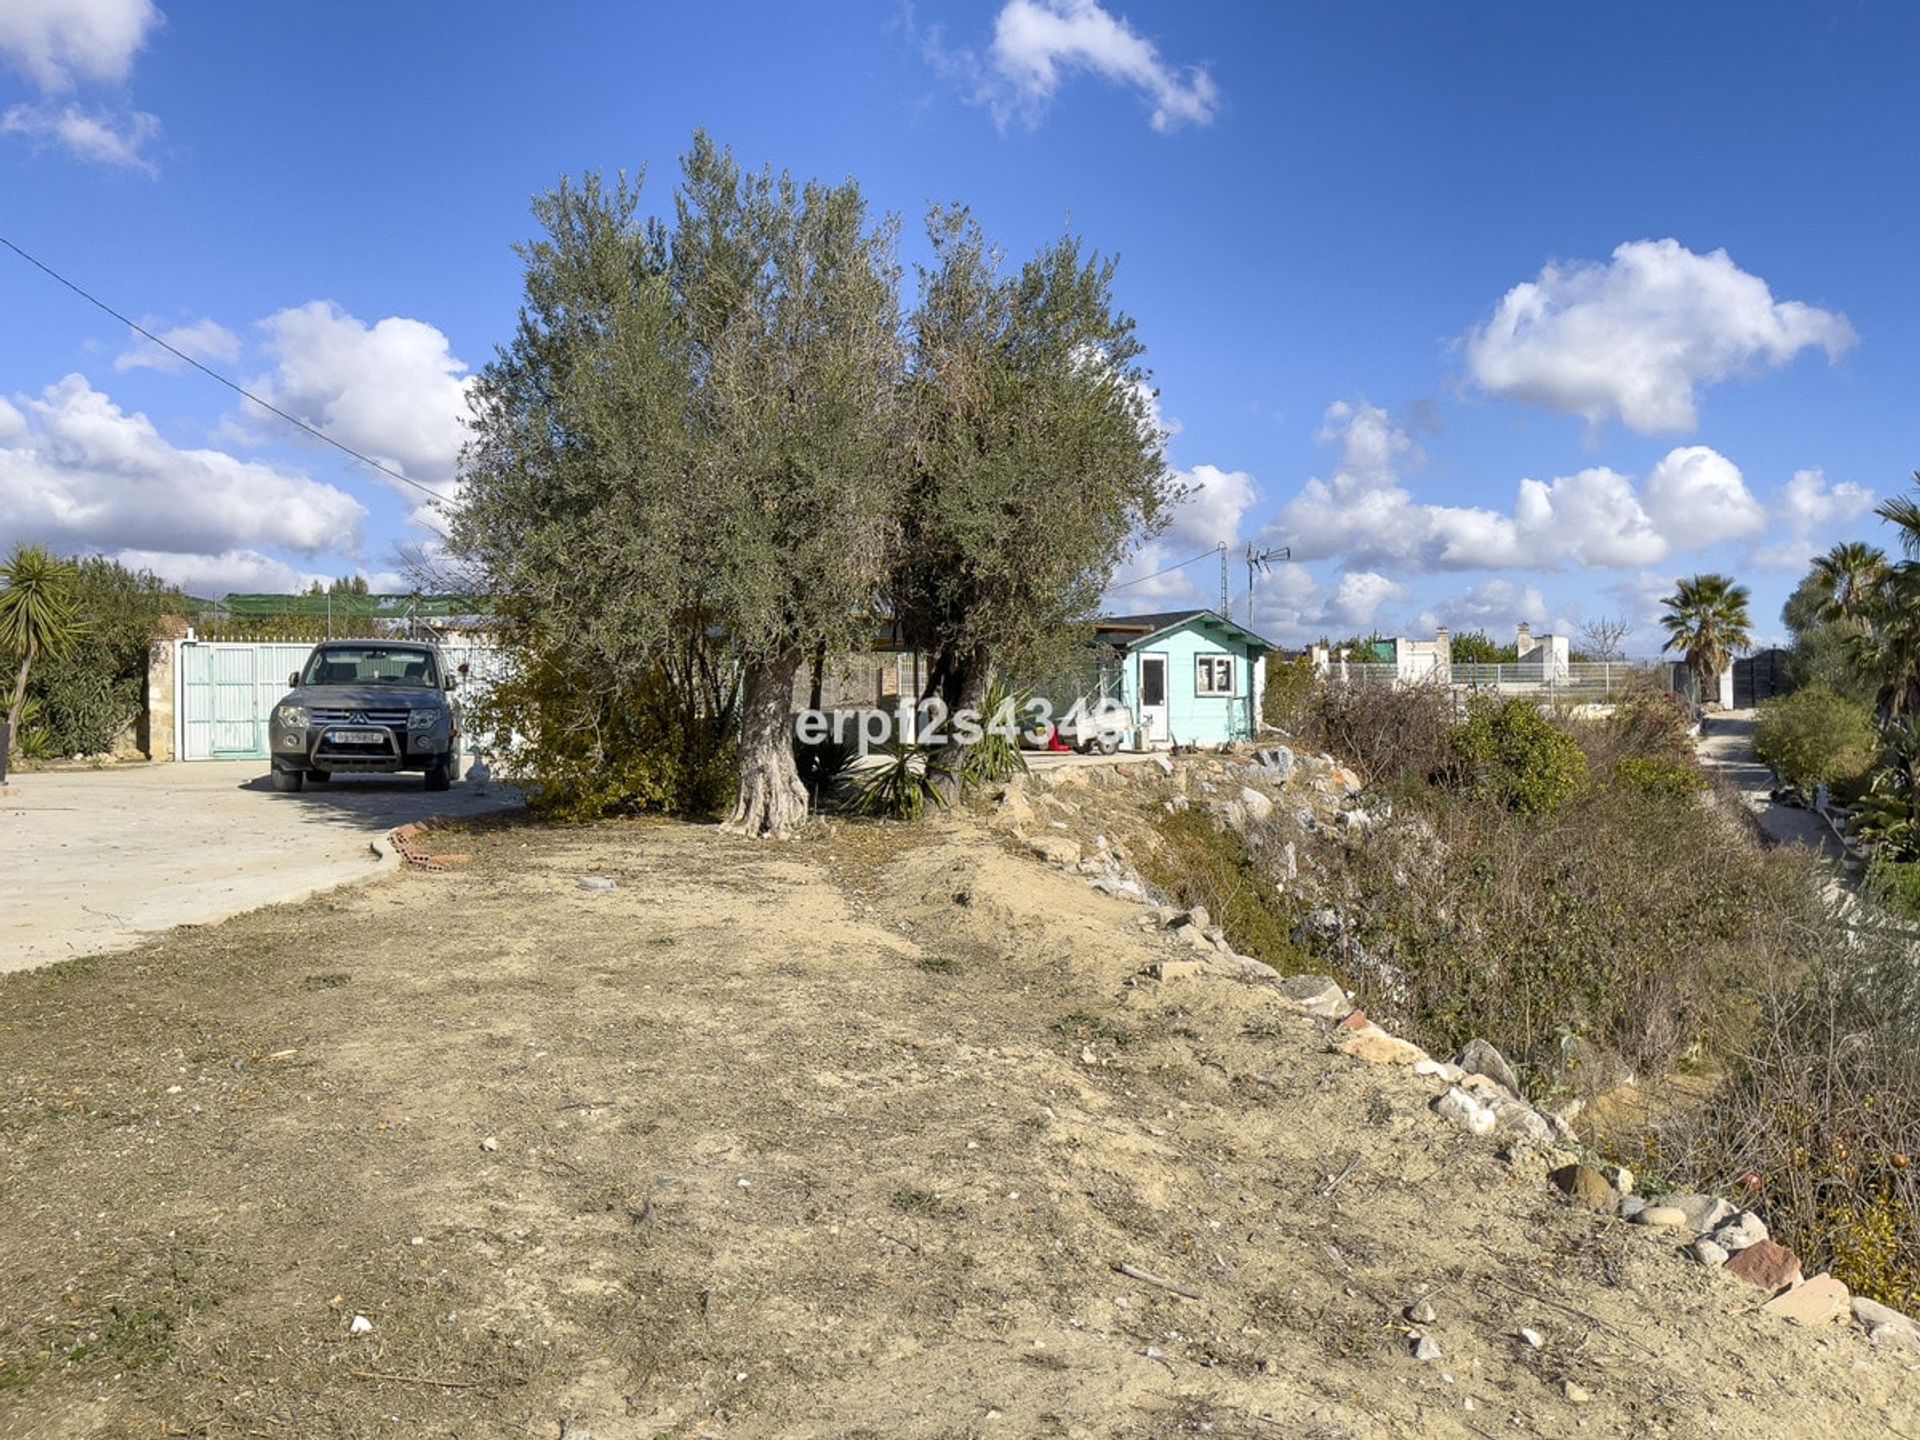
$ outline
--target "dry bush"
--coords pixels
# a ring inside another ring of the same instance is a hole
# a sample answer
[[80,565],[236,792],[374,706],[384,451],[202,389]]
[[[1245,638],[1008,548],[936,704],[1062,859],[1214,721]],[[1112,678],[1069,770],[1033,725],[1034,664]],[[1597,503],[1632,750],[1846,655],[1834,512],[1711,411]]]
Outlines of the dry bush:
[[1457,765],[1452,735],[1460,717],[1450,688],[1436,684],[1400,686],[1381,681],[1333,681],[1321,686],[1307,710],[1306,741],[1358,768],[1372,786],[1396,792],[1414,790],[1449,778]]
[[1768,975],[1756,1022],[1726,1084],[1696,1113],[1652,1136],[1654,1151],[1669,1168],[1746,1200],[1801,1257],[1808,1273],[1828,1267],[1852,1289],[1911,1313],[1920,1311],[1920,1184],[1912,1160],[1920,1151],[1920,972],[1909,936],[1850,941],[1839,920],[1828,915],[1807,936],[1818,953],[1800,972]]
[[1477,1036],[1491,1040],[1539,1082],[1559,1057],[1562,1038],[1575,1035],[1608,1048],[1641,1074],[1660,1074],[1696,1048],[1724,1045],[1741,1023],[1738,983],[1755,950],[1814,903],[1810,884],[1791,860],[1731,845],[1718,815],[1702,806],[1654,803],[1609,786],[1589,786],[1552,815],[1531,815],[1495,806],[1470,796],[1431,791],[1422,810],[1440,860],[1411,885],[1407,859],[1386,835],[1348,853],[1333,897],[1345,920],[1344,944],[1361,952],[1347,972],[1370,993],[1367,1001],[1432,1049],[1445,1050]]

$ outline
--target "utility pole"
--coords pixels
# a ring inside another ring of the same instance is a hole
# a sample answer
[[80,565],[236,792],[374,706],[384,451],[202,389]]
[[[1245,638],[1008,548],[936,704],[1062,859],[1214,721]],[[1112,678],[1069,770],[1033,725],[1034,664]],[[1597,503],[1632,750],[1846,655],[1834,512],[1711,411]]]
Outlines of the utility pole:
[[1256,573],[1270,573],[1271,563],[1276,560],[1285,561],[1290,560],[1290,547],[1282,546],[1259,550],[1250,542],[1247,547],[1246,558],[1248,578],[1247,629],[1257,632],[1255,625],[1256,614],[1254,596]]

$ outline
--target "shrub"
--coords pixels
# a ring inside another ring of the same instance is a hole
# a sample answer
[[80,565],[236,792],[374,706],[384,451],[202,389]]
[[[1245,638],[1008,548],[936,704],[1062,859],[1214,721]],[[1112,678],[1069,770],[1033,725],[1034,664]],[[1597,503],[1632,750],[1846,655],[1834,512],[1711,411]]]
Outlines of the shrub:
[[1382,789],[1405,791],[1423,788],[1452,774],[1456,761],[1451,738],[1455,720],[1453,694],[1447,687],[1434,684],[1402,686],[1382,682],[1334,680],[1314,690],[1304,739],[1358,767],[1369,782]]
[[1682,696],[1651,684],[1630,689],[1615,705],[1608,719],[1584,730],[1590,760],[1603,769],[1624,758],[1650,759],[1691,766],[1696,763],[1696,749],[1692,732],[1694,722],[1690,707]]
[[1505,808],[1532,814],[1547,814],[1556,810],[1581,787],[1587,776],[1587,758],[1575,740],[1552,724],[1532,702],[1517,696],[1500,701],[1477,696],[1469,705],[1468,719],[1452,733],[1452,744],[1464,782],[1471,790]]
[[1891,913],[1905,920],[1920,921],[1920,863],[1896,858],[1883,849],[1875,855],[1869,865],[1862,887],[1863,894],[1871,901]]
[[1186,809],[1158,819],[1155,827],[1164,845],[1138,859],[1143,875],[1181,907],[1204,906],[1237,952],[1257,958],[1286,974],[1301,970],[1305,959],[1292,941],[1292,917],[1244,839],[1200,812]]
[[1754,737],[1755,754],[1786,782],[1804,789],[1858,779],[1873,765],[1880,743],[1870,711],[1863,705],[1816,684],[1761,705]]
[[919,819],[928,808],[945,805],[945,797],[938,786],[932,763],[936,751],[929,747],[894,740],[882,747],[878,765],[855,760],[844,773],[852,791],[852,809],[863,816],[913,821]]
[[1261,723],[1289,735],[1301,734],[1311,722],[1312,707],[1319,680],[1310,659],[1304,655],[1291,660],[1283,660],[1276,654],[1268,657],[1261,711]]
[[528,785],[533,806],[556,819],[579,820],[642,812],[701,817],[721,813],[733,802],[736,785],[736,725],[732,694],[704,695],[659,668],[634,685],[616,685],[603,669],[575,663],[562,653],[522,653],[515,670],[473,703],[469,726],[476,733],[516,737],[508,762],[516,778]]
[[1703,791],[1708,784],[1697,764],[1666,759],[1630,756],[1619,761],[1612,772],[1615,783],[1628,793],[1645,799],[1662,802],[1682,802]]

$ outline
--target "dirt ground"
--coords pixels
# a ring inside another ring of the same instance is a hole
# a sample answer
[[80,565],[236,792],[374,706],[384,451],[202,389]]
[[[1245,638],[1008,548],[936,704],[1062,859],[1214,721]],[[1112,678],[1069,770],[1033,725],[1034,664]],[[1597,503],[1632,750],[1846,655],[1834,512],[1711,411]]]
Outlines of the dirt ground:
[[[1428,1114],[1429,1082],[1327,1053],[1321,1024],[1282,1013],[1264,991],[1211,980],[1135,980],[1172,942],[1138,927],[1139,909],[1006,850],[969,819],[947,816],[915,832],[846,824],[787,847],[730,840],[710,828],[645,823],[557,831],[497,822],[458,840],[474,860],[174,934],[140,949],[0,979],[0,1433],[9,1436],[807,1437],[1140,1436],[1376,1437],[1561,1436],[1920,1437],[1920,1374],[1847,1327],[1805,1332],[1754,1313],[1760,1294],[1679,1261],[1656,1233],[1568,1211],[1540,1181]],[[1415,1360],[1402,1310],[1430,1295],[1441,1358]],[[612,894],[579,889],[585,875],[613,877]],[[1117,1273],[1124,1263],[1195,1296]]]

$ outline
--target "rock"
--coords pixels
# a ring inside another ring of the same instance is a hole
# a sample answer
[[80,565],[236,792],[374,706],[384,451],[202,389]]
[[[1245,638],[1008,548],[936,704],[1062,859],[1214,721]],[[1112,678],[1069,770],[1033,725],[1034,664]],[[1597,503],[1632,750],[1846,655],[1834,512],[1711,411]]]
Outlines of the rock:
[[1209,912],[1203,906],[1195,906],[1182,914],[1176,915],[1169,925],[1174,928],[1190,927],[1203,933],[1213,926]]
[[1337,765],[1332,768],[1330,779],[1333,786],[1339,791],[1350,797],[1358,794],[1363,787],[1363,781],[1357,773],[1349,769]]
[[1434,1101],[1431,1107],[1435,1113],[1453,1122],[1472,1134],[1481,1135],[1489,1134],[1497,1123],[1494,1111],[1455,1085]]
[[987,822],[989,829],[997,831],[1020,831],[1030,827],[1035,818],[1033,808],[1022,790],[1009,786],[1003,791],[999,803]]
[[1554,1172],[1549,1177],[1575,1207],[1599,1213],[1611,1213],[1616,1209],[1619,1199],[1618,1193],[1597,1170],[1584,1164],[1575,1164]]
[[1769,1238],[1768,1228],[1758,1216],[1749,1211],[1741,1211],[1719,1224],[1712,1233],[1712,1240],[1730,1253],[1745,1249]]
[[1662,1197],[1661,1205],[1681,1210],[1686,1218],[1686,1223],[1696,1235],[1710,1232],[1735,1213],[1735,1208],[1728,1202],[1716,1196],[1697,1193],[1689,1193]]
[[1425,1076],[1439,1078],[1451,1084],[1463,1079],[1463,1073],[1459,1067],[1451,1063],[1430,1058],[1416,1063],[1413,1068],[1415,1074]]
[[1224,930],[1217,926],[1207,926],[1201,932],[1204,938],[1217,949],[1225,943],[1226,937]]
[[482,1139],[480,1143],[480,1148],[485,1152],[491,1153],[498,1151],[498,1143],[496,1138],[490,1135]]
[[1283,998],[1309,1015],[1332,1019],[1346,1012],[1349,1007],[1348,998],[1343,988],[1330,977],[1318,975],[1295,975],[1280,978],[1275,986]]
[[1637,1178],[1630,1169],[1619,1165],[1608,1165],[1599,1167],[1601,1174],[1613,1188],[1623,1195],[1632,1194]]
[[1136,900],[1145,900],[1145,890],[1138,880],[1128,877],[1101,876],[1090,882],[1093,888],[1111,896]]
[[1411,1065],[1426,1057],[1426,1052],[1416,1045],[1396,1037],[1370,1023],[1359,1029],[1343,1030],[1337,1035],[1332,1047],[1337,1052],[1374,1064],[1394,1064]]
[[1871,1334],[1884,1327],[1892,1327],[1909,1333],[1920,1343],[1920,1324],[1901,1312],[1864,1296],[1854,1295],[1850,1301],[1850,1309],[1854,1319]]
[[1429,1299],[1424,1298],[1404,1308],[1403,1314],[1413,1324],[1423,1326],[1433,1324],[1437,1317],[1436,1309]]
[[583,891],[601,893],[614,892],[617,888],[617,884],[612,878],[601,876],[585,876],[578,883],[578,888]]
[[355,1336],[370,1334],[374,1329],[373,1322],[363,1314],[356,1314],[352,1319],[349,1326],[349,1334]]
[[1166,775],[1171,776],[1174,772],[1174,765],[1168,756],[1163,753],[1155,755],[1155,762]]
[[1273,810],[1273,803],[1270,797],[1251,787],[1243,787],[1239,794],[1239,802],[1249,823],[1256,824],[1262,823],[1269,819]]
[[1496,1131],[1521,1145],[1544,1148],[1552,1146],[1560,1138],[1547,1119],[1524,1102],[1510,1099],[1497,1099],[1491,1102],[1496,1121]]
[[1358,1031],[1367,1028],[1371,1023],[1363,1009],[1355,1008],[1338,1021],[1335,1027],[1336,1030]]
[[1583,1387],[1570,1379],[1563,1383],[1563,1394],[1570,1403],[1577,1405],[1584,1405],[1590,1402],[1591,1394]]
[[1798,1324],[1812,1326],[1828,1324],[1850,1314],[1850,1294],[1846,1286],[1830,1274],[1824,1272],[1805,1283],[1787,1290],[1762,1306],[1763,1311]]
[[1646,1207],[1646,1202],[1643,1197],[1632,1195],[1623,1195],[1619,1203],[1619,1212],[1622,1218],[1629,1220],[1635,1219]]
[[1066,836],[1046,835],[1029,841],[1029,850],[1038,858],[1051,864],[1071,867],[1082,859],[1080,845]]
[[1541,1349],[1544,1344],[1544,1338],[1541,1333],[1530,1328],[1521,1328],[1517,1333],[1517,1337],[1534,1350]]
[[1729,1257],[1729,1252],[1714,1240],[1702,1238],[1685,1247],[1684,1252],[1697,1263],[1710,1267],[1724,1266]]
[[1464,1046],[1455,1061],[1465,1073],[1483,1075],[1495,1081],[1516,1096],[1522,1094],[1516,1073],[1498,1049],[1484,1039],[1473,1039]]
[[1420,1332],[1414,1338],[1413,1354],[1416,1360],[1424,1362],[1435,1361],[1443,1357],[1444,1352],[1438,1342],[1424,1332]]
[[1781,1290],[1798,1282],[1802,1276],[1800,1259],[1794,1252],[1769,1239],[1743,1249],[1731,1257],[1724,1267],[1726,1271],[1747,1282],[1769,1292]]
[[1633,1217],[1636,1223],[1652,1227],[1671,1228],[1682,1227],[1688,1224],[1686,1212],[1676,1207],[1661,1205],[1649,1205],[1642,1209]]
[[1148,967],[1148,973],[1155,979],[1165,982],[1189,980],[1203,973],[1206,967],[1198,960],[1158,961]]

